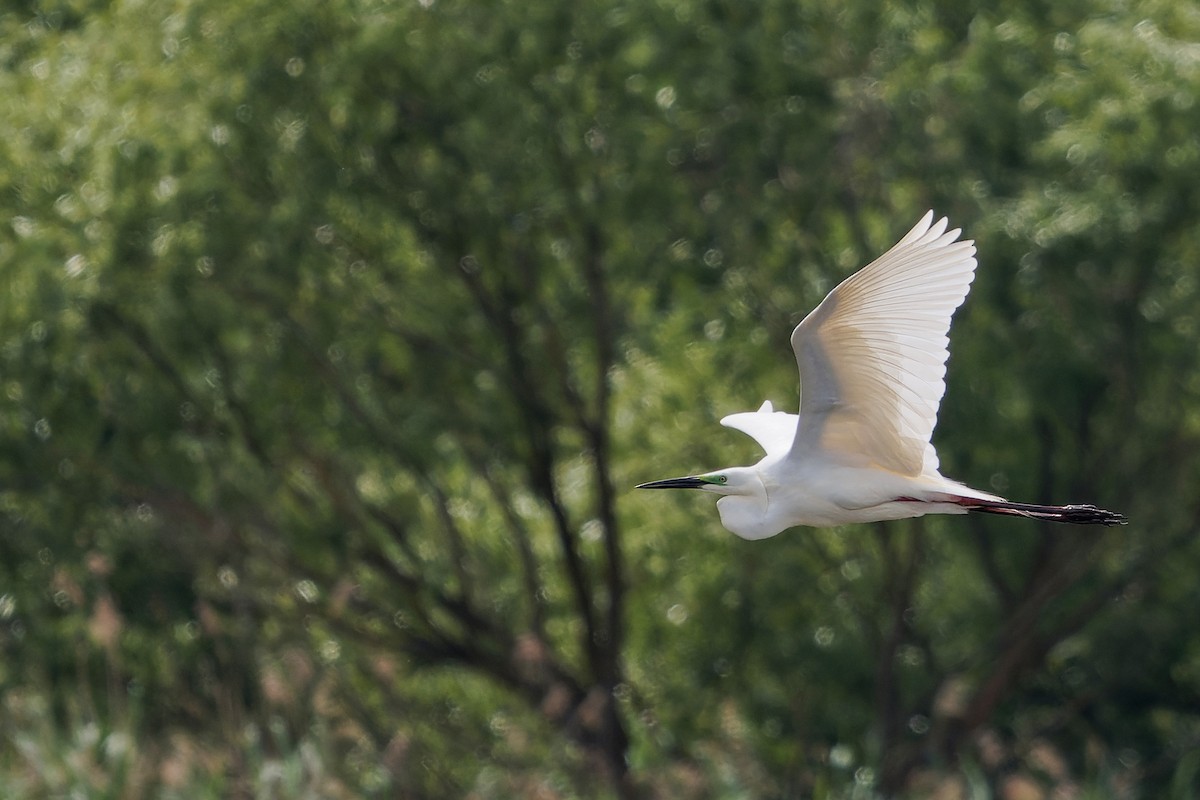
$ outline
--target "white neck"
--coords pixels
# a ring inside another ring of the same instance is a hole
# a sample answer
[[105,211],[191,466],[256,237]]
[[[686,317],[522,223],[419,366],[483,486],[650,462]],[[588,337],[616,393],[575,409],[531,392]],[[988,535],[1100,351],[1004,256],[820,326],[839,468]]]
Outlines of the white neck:
[[752,540],[767,538],[780,532],[783,528],[777,528],[768,518],[769,502],[765,487],[755,472],[751,480],[739,481],[739,493],[727,495],[718,500],[717,505],[722,523],[726,528],[742,538]]

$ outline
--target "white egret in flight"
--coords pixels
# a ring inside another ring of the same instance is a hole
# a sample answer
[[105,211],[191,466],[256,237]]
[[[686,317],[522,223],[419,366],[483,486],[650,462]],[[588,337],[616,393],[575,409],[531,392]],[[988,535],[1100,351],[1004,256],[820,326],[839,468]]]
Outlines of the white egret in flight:
[[752,436],[767,453],[756,465],[641,484],[642,489],[695,488],[722,496],[717,504],[723,526],[744,539],[766,539],[794,526],[828,526],[915,517],[933,513],[984,512],[1079,524],[1124,524],[1124,516],[1089,505],[1055,506],[1012,502],[943,477],[931,438],[943,392],[951,316],[966,297],[976,266],[974,241],[958,241],[960,229],[948,230],[947,218],[934,223],[931,210],[911,231],[881,257],[840,283],[792,332],[791,341],[801,376],[800,415],[776,411],[768,400],[756,411],[727,415],[720,423]]

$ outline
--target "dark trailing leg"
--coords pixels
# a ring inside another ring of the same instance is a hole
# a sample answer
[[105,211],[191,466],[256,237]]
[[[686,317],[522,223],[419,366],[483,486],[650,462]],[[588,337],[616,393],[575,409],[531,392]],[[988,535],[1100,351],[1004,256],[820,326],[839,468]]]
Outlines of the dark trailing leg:
[[1020,503],[1005,501],[993,501],[962,498],[958,502],[973,512],[1017,516],[1063,523],[1080,524],[1097,524],[1109,526],[1126,524],[1127,520],[1124,515],[1099,508],[1089,504],[1079,504],[1060,506]]

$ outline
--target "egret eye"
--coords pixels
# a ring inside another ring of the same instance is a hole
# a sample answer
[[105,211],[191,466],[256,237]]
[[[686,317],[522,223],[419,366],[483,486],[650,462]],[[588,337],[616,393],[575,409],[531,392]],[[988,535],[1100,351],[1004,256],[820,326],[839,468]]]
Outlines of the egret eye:
[[718,476],[718,482],[722,484],[726,484],[728,479],[726,475],[720,475],[722,476]]

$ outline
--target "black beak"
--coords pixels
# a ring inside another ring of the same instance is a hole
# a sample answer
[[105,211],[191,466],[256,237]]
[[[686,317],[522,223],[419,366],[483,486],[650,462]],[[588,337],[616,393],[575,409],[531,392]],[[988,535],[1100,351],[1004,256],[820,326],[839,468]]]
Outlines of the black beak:
[[708,484],[707,482],[697,477],[682,477],[649,482],[641,484],[635,487],[639,489],[691,489],[700,488]]

